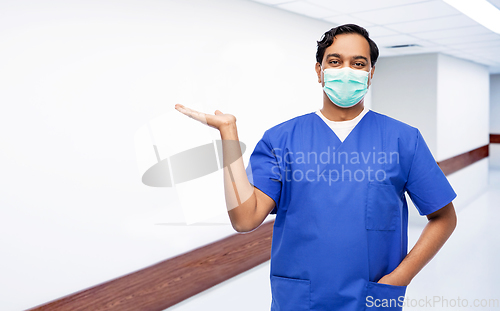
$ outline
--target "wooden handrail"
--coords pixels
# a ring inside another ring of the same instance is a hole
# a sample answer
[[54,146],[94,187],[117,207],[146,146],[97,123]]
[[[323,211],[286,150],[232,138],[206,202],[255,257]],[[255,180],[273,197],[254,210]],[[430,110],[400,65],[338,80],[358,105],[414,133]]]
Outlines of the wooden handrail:
[[237,233],[225,238],[181,255],[163,261],[135,272],[52,301],[28,310],[48,310],[52,311],[67,310],[78,311],[82,310],[103,311],[113,310],[128,311],[161,311],[226,280],[270,260],[272,232],[274,221],[268,221],[250,233]]
[[488,144],[453,157],[439,162],[437,162],[441,169],[445,175],[449,175],[480,160],[489,156],[489,146]]
[[500,134],[490,134],[490,143],[500,143]]

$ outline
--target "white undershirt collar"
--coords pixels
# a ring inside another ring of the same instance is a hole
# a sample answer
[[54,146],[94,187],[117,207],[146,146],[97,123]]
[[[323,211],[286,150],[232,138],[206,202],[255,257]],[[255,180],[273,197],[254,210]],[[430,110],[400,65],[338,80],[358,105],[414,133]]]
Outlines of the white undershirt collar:
[[350,120],[342,121],[333,121],[326,118],[323,114],[319,108],[316,112],[330,127],[337,128],[353,128],[363,117],[370,109],[369,109],[365,106],[364,105],[363,109],[359,115],[354,118]]

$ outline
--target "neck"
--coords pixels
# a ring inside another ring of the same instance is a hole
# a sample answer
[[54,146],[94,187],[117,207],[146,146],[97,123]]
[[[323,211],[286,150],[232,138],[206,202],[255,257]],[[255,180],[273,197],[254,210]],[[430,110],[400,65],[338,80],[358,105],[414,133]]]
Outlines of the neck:
[[323,101],[323,107],[321,110],[322,114],[328,119],[332,121],[344,121],[351,120],[358,116],[362,112],[364,108],[364,98],[357,104],[349,108],[345,108],[339,107],[333,103],[331,101],[325,93],[323,93],[324,100]]

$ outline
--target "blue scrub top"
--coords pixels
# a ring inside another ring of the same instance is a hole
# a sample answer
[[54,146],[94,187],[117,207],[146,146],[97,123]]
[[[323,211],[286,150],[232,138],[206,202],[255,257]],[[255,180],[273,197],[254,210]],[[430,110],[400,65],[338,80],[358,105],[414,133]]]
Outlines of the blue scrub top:
[[274,126],[266,131],[251,155],[246,171],[249,181],[275,201],[276,206],[271,213],[276,215],[273,229],[270,276],[272,295],[271,311],[334,310],[338,311],[379,310],[401,310],[406,287],[376,283],[381,277],[393,271],[407,254],[408,207],[404,193],[406,191],[421,215],[427,215],[445,206],[456,197],[456,193],[437,164],[418,129],[388,116],[369,110],[342,143],[327,124],[314,112],[299,116]]

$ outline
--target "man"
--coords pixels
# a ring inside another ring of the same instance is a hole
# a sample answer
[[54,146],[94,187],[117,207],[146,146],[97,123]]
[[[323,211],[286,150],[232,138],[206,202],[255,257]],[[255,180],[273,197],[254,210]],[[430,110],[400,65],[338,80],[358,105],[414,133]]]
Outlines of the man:
[[[364,107],[364,97],[373,77],[379,50],[364,28],[349,23],[329,30],[318,43],[316,70],[318,81],[323,87],[323,109],[288,120],[267,130],[256,146],[245,171],[241,155],[238,140],[235,117],[217,110],[214,115],[204,114],[179,105],[175,107],[187,115],[219,130],[223,141],[224,177],[227,208],[233,226],[238,233],[252,231],[260,225],[269,213],[276,214],[273,231],[271,266],[272,311],[328,310],[401,310],[406,289],[411,280],[435,255],[452,233],[456,225],[456,216],[452,202],[456,194],[432,156],[419,130],[409,125]],[[415,246],[407,255],[408,209],[404,192],[407,192],[421,215],[426,215],[429,221]]]

